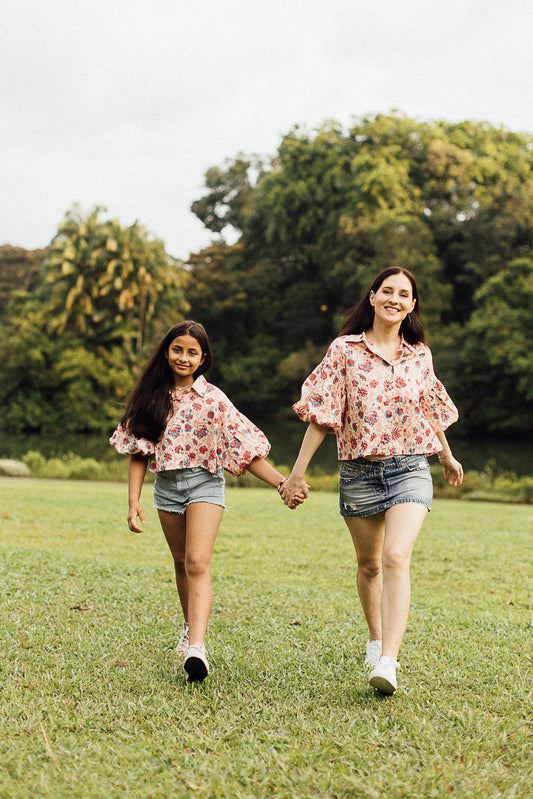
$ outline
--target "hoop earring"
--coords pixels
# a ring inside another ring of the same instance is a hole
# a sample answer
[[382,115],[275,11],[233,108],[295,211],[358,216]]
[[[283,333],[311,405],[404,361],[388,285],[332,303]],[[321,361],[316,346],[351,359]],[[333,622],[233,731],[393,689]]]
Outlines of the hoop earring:
[[408,315],[408,320],[410,326],[411,324],[411,317],[409,313]]

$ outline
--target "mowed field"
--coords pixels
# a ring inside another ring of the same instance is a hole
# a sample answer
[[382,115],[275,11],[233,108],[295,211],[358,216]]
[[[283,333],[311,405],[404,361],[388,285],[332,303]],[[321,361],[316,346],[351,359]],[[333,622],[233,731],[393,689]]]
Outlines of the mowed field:
[[207,642],[212,672],[202,685],[187,685],[174,651],[181,622],[170,557],[146,485],[142,498],[149,522],[142,536],[130,533],[126,525],[126,485],[5,478],[0,479],[0,560],[2,595],[0,606],[0,798],[5,799],[147,799],[151,797],[332,797],[533,797],[532,609],[533,506],[436,500],[415,549],[412,566],[412,611],[400,655],[399,690],[393,698],[379,697],[368,685],[363,659],[365,628],[356,595],[354,553],[333,493],[312,493],[306,504],[291,513],[271,489],[228,488],[227,506],[213,557],[214,602]]

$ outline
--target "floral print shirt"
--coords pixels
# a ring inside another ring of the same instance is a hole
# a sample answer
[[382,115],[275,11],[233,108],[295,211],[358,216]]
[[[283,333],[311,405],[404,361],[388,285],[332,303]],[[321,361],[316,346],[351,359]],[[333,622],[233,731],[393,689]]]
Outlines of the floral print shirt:
[[157,444],[142,438],[138,439],[129,434],[119,425],[110,439],[110,444],[121,454],[132,454],[141,453],[150,456],[150,470],[154,472],[196,467],[202,467],[214,474],[219,465],[232,474],[242,475],[254,458],[266,456],[270,450],[270,443],[262,432],[236,408],[222,391],[210,383],[201,374],[187,391],[173,391],[173,409],[162,438]]
[[430,454],[443,449],[435,433],[443,430],[458,419],[457,409],[434,372],[431,352],[428,346],[422,343],[410,346],[402,337],[400,358],[392,363],[388,362],[363,333],[338,337],[331,344],[324,358],[302,385],[301,399],[292,406],[300,418],[329,428],[336,433],[339,460],[348,460],[371,455]]

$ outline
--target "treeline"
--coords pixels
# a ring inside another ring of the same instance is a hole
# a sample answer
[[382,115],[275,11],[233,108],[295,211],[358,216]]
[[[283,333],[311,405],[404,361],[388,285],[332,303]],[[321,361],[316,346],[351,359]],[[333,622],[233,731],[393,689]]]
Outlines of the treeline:
[[207,171],[205,194],[191,208],[213,234],[213,245],[191,256],[187,264],[176,262],[139,224],[125,229],[96,209],[85,217],[71,210],[38,266],[22,286],[4,285],[9,247],[0,251],[0,310],[3,314],[0,353],[0,396],[4,410],[0,425],[13,430],[108,430],[143,360],[164,329],[178,318],[193,317],[206,324],[217,359],[211,376],[253,419],[288,414],[302,381],[336,335],[345,312],[357,300],[379,268],[395,263],[414,271],[421,291],[421,309],[438,371],[460,408],[464,431],[525,434],[533,428],[533,174],[533,137],[477,123],[420,123],[401,116],[378,116],[357,121],[348,131],[333,123],[311,134],[295,129],[284,136],[275,155],[267,159],[239,156]]

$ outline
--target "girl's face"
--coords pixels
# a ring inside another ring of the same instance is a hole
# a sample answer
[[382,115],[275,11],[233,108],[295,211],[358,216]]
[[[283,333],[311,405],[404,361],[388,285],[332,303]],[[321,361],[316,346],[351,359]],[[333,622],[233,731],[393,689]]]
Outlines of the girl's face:
[[203,362],[205,360],[205,356],[197,339],[190,335],[185,334],[175,338],[171,343],[167,352],[166,357],[173,374],[175,385],[182,388],[192,384],[194,381],[194,374]]
[[411,282],[406,275],[399,273],[386,278],[375,293],[370,291],[369,300],[374,309],[376,319],[389,325],[394,324],[400,325],[403,320],[414,308],[416,302],[413,298]]

